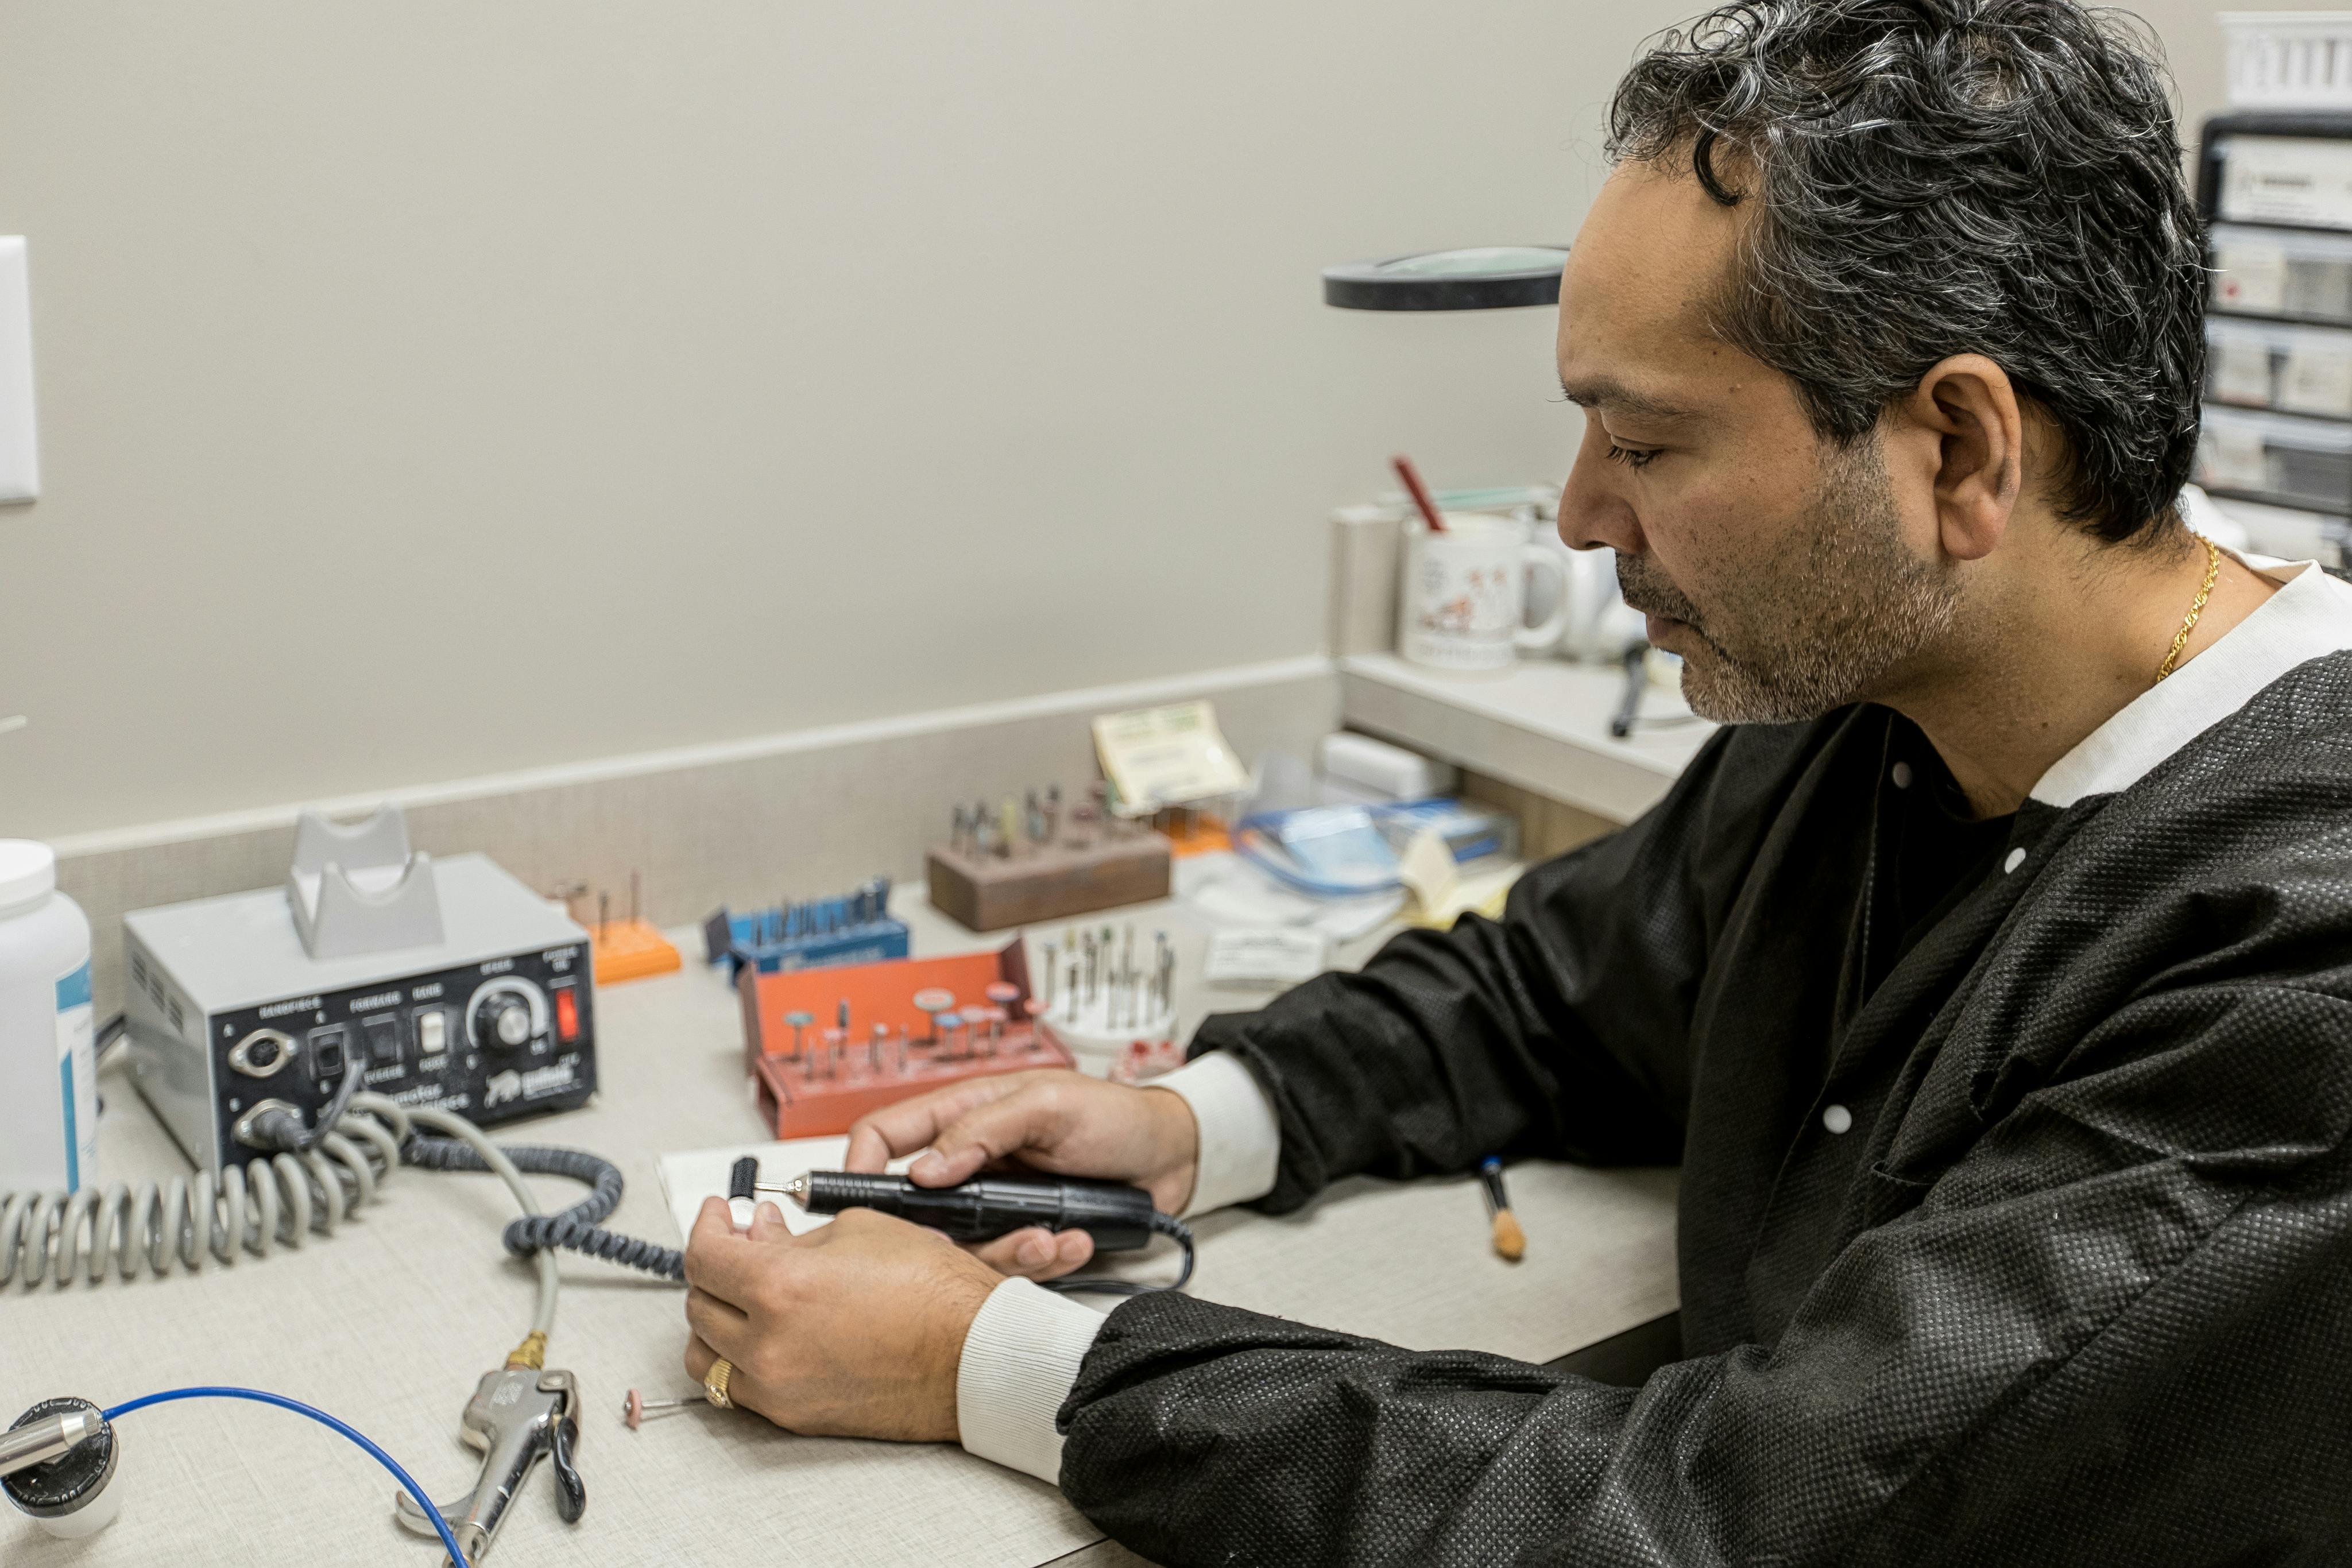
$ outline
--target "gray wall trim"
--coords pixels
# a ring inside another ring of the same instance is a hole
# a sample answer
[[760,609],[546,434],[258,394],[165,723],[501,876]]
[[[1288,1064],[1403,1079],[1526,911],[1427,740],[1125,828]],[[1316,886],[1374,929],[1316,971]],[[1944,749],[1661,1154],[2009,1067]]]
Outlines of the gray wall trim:
[[[1089,721],[1101,713],[1202,695],[1213,700],[1226,737],[1245,759],[1280,749],[1311,759],[1316,740],[1339,726],[1339,682],[1328,659],[1311,657],[940,712],[323,802],[336,815],[355,814],[387,798],[406,807],[413,844],[436,855],[481,850],[536,889],[581,880],[625,898],[631,871],[642,873],[646,917],[665,926],[698,920],[713,907],[835,894],[873,874],[919,878],[926,848],[946,838],[951,806],[1059,782],[1066,791],[1097,777]],[[95,980],[101,1017],[121,1007],[121,918],[131,909],[278,884],[285,875],[299,805],[60,840],[59,883],[91,917]]]

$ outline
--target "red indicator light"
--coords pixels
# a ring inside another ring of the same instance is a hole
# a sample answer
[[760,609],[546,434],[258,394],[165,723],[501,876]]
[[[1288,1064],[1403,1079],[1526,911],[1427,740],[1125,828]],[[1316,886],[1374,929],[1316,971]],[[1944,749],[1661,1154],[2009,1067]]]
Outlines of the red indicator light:
[[576,993],[569,988],[555,992],[554,997],[557,1031],[560,1040],[569,1043],[577,1040],[580,1025]]

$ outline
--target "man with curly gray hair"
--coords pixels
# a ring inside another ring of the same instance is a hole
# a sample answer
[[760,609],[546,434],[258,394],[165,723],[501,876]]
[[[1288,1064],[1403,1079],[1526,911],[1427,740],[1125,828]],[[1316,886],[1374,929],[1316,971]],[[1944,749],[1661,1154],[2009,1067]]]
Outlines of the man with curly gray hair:
[[[1054,1482],[1114,1536],[1164,1564],[2324,1563],[2352,1552],[2352,589],[2315,566],[2231,554],[2188,531],[2177,506],[2196,438],[2203,359],[2201,252],[2162,75],[2126,22],[2058,0],[1754,0],[1664,37],[1632,68],[1611,108],[1613,169],[1563,274],[1557,368],[1587,421],[1559,512],[1570,545],[1608,545],[1654,642],[1684,656],[1691,705],[1725,724],[1662,803],[1625,831],[1528,873],[1500,918],[1399,936],[1364,967],[1202,1024],[1183,1070],[1143,1090],[1048,1072],[994,1079],[877,1112],[852,1132],[853,1166],[925,1148],[913,1179],[945,1185],[1001,1159],[1145,1184],[1164,1209],[1297,1208],[1339,1176],[1460,1174],[1486,1155],[1680,1165],[1681,1356],[1631,1389],[1479,1354],[1411,1351],[1166,1293],[1099,1314],[1036,1285],[1087,1260],[1085,1235],[1025,1232],[966,1253],[876,1216],[817,1242],[708,1212],[688,1252],[690,1372],[729,1359],[735,1399],[793,1428],[946,1439]],[[1413,1260],[1367,1256],[1368,1291]]]

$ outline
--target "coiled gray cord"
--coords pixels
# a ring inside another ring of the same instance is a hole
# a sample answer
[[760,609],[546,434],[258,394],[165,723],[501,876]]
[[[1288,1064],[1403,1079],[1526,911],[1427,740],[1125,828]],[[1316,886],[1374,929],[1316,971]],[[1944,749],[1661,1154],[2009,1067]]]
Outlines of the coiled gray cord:
[[[79,1273],[94,1286],[110,1266],[125,1281],[143,1268],[160,1276],[176,1266],[195,1272],[206,1259],[230,1265],[241,1252],[266,1257],[275,1246],[299,1246],[307,1233],[332,1234],[342,1219],[375,1198],[381,1182],[400,1164],[499,1175],[524,1212],[505,1232],[508,1249],[533,1261],[539,1286],[532,1328],[542,1333],[552,1328],[560,1281],[552,1248],[566,1248],[674,1279],[683,1278],[679,1253],[595,1228],[620,1200],[624,1181],[617,1168],[590,1154],[562,1149],[523,1148],[514,1159],[461,1117],[429,1107],[405,1107],[382,1095],[355,1091],[329,1133],[299,1155],[288,1147],[236,1169],[72,1195],[0,1192],[0,1285],[20,1273],[27,1287],[46,1278],[64,1286]],[[524,1169],[591,1182],[591,1197],[560,1216],[544,1216],[521,1176]],[[266,1130],[289,1144],[297,1119],[289,1114]],[[426,1137],[420,1126],[448,1136]]]
[[[592,1192],[573,1207],[556,1215],[526,1215],[509,1222],[501,1238],[510,1254],[528,1258],[551,1248],[571,1250],[674,1281],[684,1281],[682,1252],[599,1228],[617,1206],[625,1191],[622,1173],[613,1164],[585,1151],[547,1146],[500,1145],[500,1152],[523,1172],[562,1176],[590,1184]],[[474,1149],[455,1141],[415,1135],[402,1147],[403,1163],[436,1170],[480,1171],[488,1168]]]
[[378,1184],[398,1162],[395,1138],[369,1115],[347,1114],[330,1136],[302,1156],[286,1151],[225,1172],[204,1170],[165,1180],[85,1188],[77,1194],[0,1191],[0,1286],[20,1273],[27,1288],[47,1278],[63,1286],[86,1264],[86,1282],[99,1284],[111,1265],[119,1278],[131,1281],[142,1268],[161,1276],[175,1266],[196,1270],[207,1256],[226,1266],[244,1253],[265,1258],[277,1247],[299,1247],[308,1234],[331,1235],[344,1218],[374,1198]]

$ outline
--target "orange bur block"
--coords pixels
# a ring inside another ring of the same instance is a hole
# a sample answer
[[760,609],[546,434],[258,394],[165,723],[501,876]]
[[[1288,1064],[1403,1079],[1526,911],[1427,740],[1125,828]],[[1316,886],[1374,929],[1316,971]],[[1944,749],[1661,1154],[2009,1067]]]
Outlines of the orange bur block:
[[[1016,941],[999,952],[763,974],[746,965],[735,979],[744,1013],[746,1058],[764,1118],[772,1122],[778,1140],[842,1134],[863,1114],[918,1093],[988,1074],[1072,1065],[1070,1055],[1024,1019],[1029,991],[1024,944]],[[1011,983],[1018,992],[992,1054],[961,1038],[952,1057],[934,1034],[930,1015],[912,1000],[917,992],[937,988],[953,994],[956,1008],[988,1005],[986,988],[996,982]],[[824,1040],[845,999],[850,1004],[850,1030],[835,1072]],[[802,1031],[803,1054],[793,1057],[793,1030],[784,1017],[799,1010],[816,1019]],[[877,1021],[891,1030],[877,1068],[869,1038]],[[902,1061],[900,1030],[908,1038]]]
[[601,986],[677,970],[683,966],[679,952],[648,921],[607,921],[591,928],[594,982]]
[[1181,858],[1202,853],[1228,852],[1233,848],[1228,826],[1222,820],[1203,814],[1194,820],[1189,830],[1179,831],[1164,828],[1159,830],[1170,841],[1171,855]]

